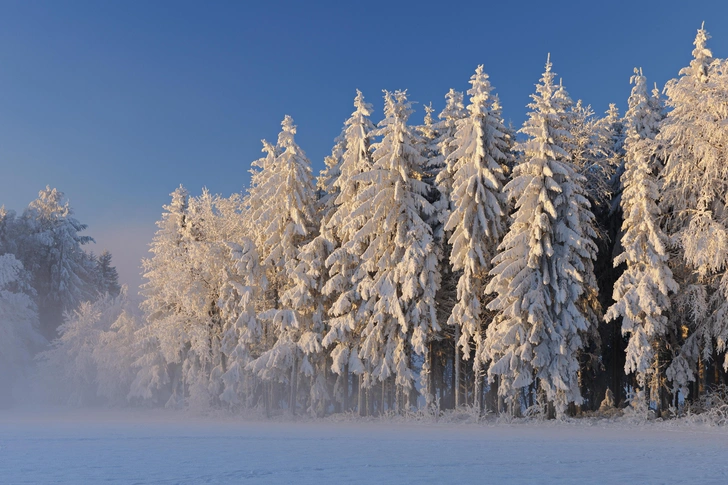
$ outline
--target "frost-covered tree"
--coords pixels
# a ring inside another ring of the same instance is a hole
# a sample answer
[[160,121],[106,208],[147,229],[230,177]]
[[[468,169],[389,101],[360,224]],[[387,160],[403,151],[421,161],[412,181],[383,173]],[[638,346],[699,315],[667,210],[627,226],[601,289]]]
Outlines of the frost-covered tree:
[[582,399],[579,388],[579,352],[585,344],[585,336],[594,328],[593,310],[590,306],[596,286],[593,271],[593,261],[596,255],[592,214],[583,188],[584,178],[578,174],[570,161],[571,137],[564,110],[565,90],[555,85],[550,59],[531,103],[529,117],[521,131],[529,138],[515,148],[523,152],[523,160],[514,168],[514,177],[505,188],[512,199],[516,201],[512,224],[501,245],[499,254],[494,258],[493,278],[487,286],[487,292],[498,294],[487,307],[500,313],[488,328],[485,344],[485,357],[493,363],[488,369],[489,378],[500,377],[499,394],[510,399],[511,406],[518,406],[517,398],[521,390],[536,380],[546,399],[554,404],[557,414],[563,414],[569,402],[580,403]]
[[[448,177],[439,177],[440,181],[451,180],[452,187],[441,186],[442,193],[450,192],[450,212],[444,228],[449,237],[451,248],[449,260],[454,270],[461,272],[457,288],[457,301],[448,320],[449,324],[457,327],[459,337],[456,342],[456,349],[463,349],[463,358],[470,359],[471,343],[475,343],[476,400],[480,393],[477,385],[481,378],[483,303],[484,290],[493,257],[505,231],[506,202],[502,190],[505,179],[504,168],[506,164],[508,149],[508,135],[497,112],[493,108],[494,98],[488,77],[481,64],[471,78],[470,101],[468,108],[469,116],[456,122],[457,129],[451,145],[455,149],[448,156],[442,174],[448,173]],[[459,392],[456,392],[456,405],[459,405]],[[456,365],[459,365],[459,357],[456,352]]]
[[[661,125],[657,141],[663,149],[665,165],[662,175],[664,182],[661,206],[668,217],[667,230],[678,246],[684,269],[680,271],[681,292],[677,295],[678,307],[686,307],[685,330],[690,333],[666,372],[676,388],[686,392],[687,383],[695,379],[703,361],[719,358],[726,353],[728,302],[728,212],[725,195],[728,184],[728,142],[726,98],[728,91],[728,61],[714,58],[707,44],[709,34],[701,26],[694,41],[693,59],[688,67],[681,69],[679,78],[669,81],[665,88],[667,106],[670,110]],[[723,366],[728,368],[728,359]]]
[[24,212],[21,221],[21,241],[17,244],[18,250],[17,255],[31,276],[32,285],[36,292],[37,305],[42,333],[49,339],[55,337],[57,327],[61,323],[63,313],[74,309],[82,302],[95,298],[91,283],[92,279],[88,258],[82,246],[94,240],[90,237],[79,234],[88,227],[73,217],[73,211],[61,191],[46,187]]
[[[171,194],[171,203],[165,206],[161,221],[157,222],[158,229],[150,246],[151,257],[141,261],[146,282],[141,286],[141,292],[144,297],[142,304],[149,326],[143,330],[146,353],[139,356],[143,374],[149,372],[154,375],[147,378],[140,378],[133,387],[134,394],[149,398],[156,389],[144,386],[166,385],[172,380],[172,400],[167,403],[172,406],[183,399],[184,392],[181,380],[181,365],[186,347],[185,327],[189,324],[178,290],[187,286],[186,281],[189,274],[185,267],[185,262],[188,242],[189,196],[188,191],[181,186]],[[164,366],[159,366],[160,359],[164,362]],[[167,363],[171,368],[168,372]]]
[[614,259],[615,267],[626,262],[626,269],[614,286],[614,302],[604,317],[609,321],[622,317],[622,332],[628,339],[625,373],[635,373],[638,384],[643,390],[651,375],[658,380],[660,376],[659,367],[654,365],[658,349],[669,333],[667,313],[670,307],[669,294],[676,292],[678,288],[668,264],[669,257],[666,238],[660,226],[661,211],[658,206],[660,185],[654,160],[656,149],[654,141],[659,129],[659,123],[663,117],[660,107],[655,104],[647,92],[646,79],[637,68],[630,81],[633,86],[626,115],[627,135],[625,142],[625,171],[622,177],[623,191],[621,197],[621,206],[624,216],[621,241],[623,252]]
[[[329,310],[329,327],[322,343],[326,347],[331,347],[332,369],[345,383],[346,389],[342,389],[342,400],[348,399],[348,373],[361,375],[364,369],[359,359],[360,343],[359,337],[363,326],[361,296],[356,285],[355,275],[360,269],[360,259],[361,249],[352,242],[361,221],[352,215],[360,192],[366,185],[356,178],[372,169],[371,148],[374,126],[370,120],[372,106],[364,100],[362,93],[358,91],[354,101],[355,110],[345,124],[344,140],[346,149],[341,158],[340,173],[333,185],[337,193],[330,217],[323,217],[321,235],[327,238],[333,249],[325,262],[329,276],[321,292],[332,300]],[[344,406],[348,408],[348,402],[343,402]]]
[[407,393],[413,389],[412,355],[424,355],[429,332],[440,330],[436,320],[434,299],[438,284],[437,262],[432,250],[432,231],[421,215],[432,213],[433,208],[424,196],[429,186],[420,180],[424,162],[418,149],[418,140],[412,128],[407,125],[411,110],[405,91],[385,92],[385,117],[376,133],[383,138],[374,147],[372,169],[351,178],[363,186],[357,193],[351,215],[344,229],[354,236],[344,246],[361,260],[361,264],[352,277],[363,303],[359,311],[363,317],[358,356],[363,361],[366,375],[383,382],[393,376],[398,393],[397,405],[400,411],[405,404]]
[[252,200],[260,191],[263,195],[260,200],[262,207],[255,216],[254,224],[260,232],[258,250],[268,274],[268,289],[273,293],[259,317],[265,321],[266,338],[273,344],[247,367],[265,380],[288,381],[291,387],[290,408],[295,413],[297,378],[301,363],[305,367],[308,361],[306,352],[301,348],[307,345],[298,341],[309,337],[316,324],[298,317],[302,315],[290,307],[290,300],[284,299],[287,292],[298,283],[293,279],[300,274],[298,257],[301,247],[313,239],[319,225],[316,208],[316,194],[310,163],[302,149],[295,142],[296,127],[291,117],[285,116],[276,148],[271,152],[277,155],[274,160],[265,164],[261,173],[266,178],[250,194],[251,198],[247,202],[252,208]]

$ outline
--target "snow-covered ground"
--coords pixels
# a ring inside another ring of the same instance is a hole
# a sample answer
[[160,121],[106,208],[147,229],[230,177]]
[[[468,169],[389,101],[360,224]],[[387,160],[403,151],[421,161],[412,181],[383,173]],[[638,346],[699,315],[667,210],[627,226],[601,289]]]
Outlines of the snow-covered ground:
[[200,418],[178,413],[152,412],[142,414],[97,411],[61,413],[0,412],[0,484],[98,484],[103,483],[152,484],[293,483],[298,484],[341,483],[549,483],[728,484],[728,428],[668,423],[633,424],[598,421],[463,424],[374,422],[248,422],[230,418]]

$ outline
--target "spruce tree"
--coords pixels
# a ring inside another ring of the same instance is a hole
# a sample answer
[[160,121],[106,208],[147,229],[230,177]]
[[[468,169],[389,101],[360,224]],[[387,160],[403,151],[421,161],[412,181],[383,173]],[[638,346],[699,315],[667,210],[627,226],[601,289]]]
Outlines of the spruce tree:
[[345,246],[362,261],[353,278],[362,301],[360,312],[364,319],[360,335],[359,358],[364,362],[365,374],[384,383],[392,376],[398,392],[396,404],[400,411],[407,405],[415,376],[412,367],[412,356],[424,354],[430,332],[440,330],[436,320],[434,299],[438,284],[436,257],[432,251],[432,230],[423,219],[423,214],[432,214],[433,208],[425,197],[428,187],[421,179],[424,161],[417,147],[417,137],[407,121],[412,111],[404,91],[385,92],[385,117],[376,133],[383,138],[374,146],[372,169],[351,178],[363,187],[357,192],[351,217],[346,228],[354,236]]
[[487,292],[498,294],[487,307],[500,312],[488,329],[485,344],[485,357],[492,362],[488,372],[490,378],[501,377],[499,394],[509,399],[513,413],[518,409],[520,392],[535,380],[548,401],[554,404],[556,413],[562,416],[568,403],[582,403],[579,387],[579,352],[585,344],[584,339],[594,325],[586,301],[594,290],[593,260],[596,256],[595,234],[592,214],[583,188],[584,178],[578,175],[570,161],[569,151],[571,140],[564,101],[568,99],[564,89],[555,84],[550,60],[529,106],[532,110],[521,132],[529,138],[515,148],[523,152],[523,158],[514,170],[514,176],[504,189],[516,203],[511,226],[500,247],[500,252],[494,259],[493,278],[487,286]]
[[[493,257],[505,231],[505,199],[502,190],[505,179],[504,169],[507,161],[508,137],[506,130],[494,109],[494,98],[490,82],[481,64],[471,78],[470,101],[468,108],[469,116],[457,121],[455,135],[451,144],[454,150],[447,158],[444,170],[452,180],[449,216],[444,228],[449,237],[451,250],[449,260],[454,271],[460,272],[457,288],[457,301],[447,322],[459,328],[459,338],[456,343],[457,349],[462,349],[465,361],[471,358],[471,344],[475,344],[475,355],[473,363],[476,381],[476,400],[478,404],[482,366],[482,311],[484,290]],[[445,194],[449,188],[443,185],[440,190]],[[456,392],[456,405],[459,400],[459,392]],[[458,352],[454,358],[459,362]]]
[[626,114],[627,134],[625,142],[625,172],[622,177],[623,191],[621,197],[621,206],[624,216],[621,241],[623,252],[614,259],[614,267],[626,262],[626,270],[615,283],[613,298],[615,302],[606,313],[605,318],[609,321],[622,317],[622,333],[629,338],[625,368],[626,373],[635,373],[638,384],[643,392],[651,374],[658,383],[660,376],[659,365],[654,365],[660,346],[669,332],[667,313],[670,307],[669,293],[678,291],[668,264],[669,257],[666,238],[660,226],[661,213],[658,204],[660,186],[654,161],[656,148],[654,141],[662,118],[661,110],[648,95],[645,76],[636,68],[630,82],[634,85],[629,101],[629,108]]

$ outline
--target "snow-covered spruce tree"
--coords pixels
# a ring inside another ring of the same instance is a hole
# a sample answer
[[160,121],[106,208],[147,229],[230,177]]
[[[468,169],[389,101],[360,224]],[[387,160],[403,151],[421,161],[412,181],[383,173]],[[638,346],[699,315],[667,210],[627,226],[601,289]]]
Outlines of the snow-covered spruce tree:
[[[345,124],[344,142],[346,148],[341,157],[339,175],[333,184],[336,193],[330,217],[323,217],[321,235],[327,238],[333,249],[325,263],[330,275],[321,291],[332,300],[329,312],[328,330],[323,340],[324,347],[331,347],[332,369],[344,383],[342,399],[348,401],[348,376],[350,372],[361,377],[364,369],[359,358],[361,332],[364,324],[360,294],[356,285],[356,275],[360,270],[360,255],[363,250],[352,241],[364,219],[352,217],[358,195],[365,185],[355,177],[372,170],[371,149],[374,126],[370,120],[372,106],[364,100],[362,93],[358,91],[354,101],[355,110]],[[359,412],[364,413],[363,392],[364,382],[359,382]],[[348,409],[349,402],[343,402],[343,408]]]
[[[289,409],[294,413],[297,400],[297,382],[299,371],[310,372],[308,355],[321,349],[307,340],[318,328],[313,316],[291,308],[292,300],[287,298],[286,293],[297,285],[296,277],[300,276],[299,259],[300,248],[315,237],[318,226],[316,207],[316,193],[309,160],[294,139],[296,128],[291,117],[285,116],[274,153],[278,155],[271,163],[266,163],[261,174],[266,171],[264,183],[255,188],[263,194],[261,200],[262,206],[256,215],[254,223],[260,233],[258,250],[267,272],[268,289],[269,295],[259,316],[264,322],[265,341],[272,343],[270,347],[247,366],[261,378],[270,381],[288,382],[290,388]],[[316,338],[317,345],[320,338],[320,333]]]
[[[698,379],[703,389],[708,361],[721,359],[726,352],[728,337],[728,272],[728,209],[725,198],[728,181],[728,132],[725,128],[728,118],[725,100],[728,92],[728,61],[714,58],[707,45],[708,33],[701,26],[694,41],[693,59],[688,67],[681,69],[679,78],[669,81],[665,88],[669,112],[661,125],[657,141],[664,150],[665,167],[662,176],[664,180],[662,202],[663,210],[668,217],[667,230],[678,246],[681,260],[673,262],[673,268],[681,287],[676,306],[686,308],[683,331],[689,334],[667,371],[668,378],[673,382],[674,390],[680,390],[686,394],[688,382]],[[722,364],[728,369],[728,359]]]
[[586,343],[584,338],[594,327],[592,300],[596,291],[593,264],[596,254],[592,214],[583,187],[584,179],[577,174],[569,158],[571,138],[565,120],[563,99],[566,95],[563,88],[558,96],[550,60],[533,96],[529,116],[521,131],[530,138],[515,148],[524,154],[505,190],[516,203],[512,224],[501,245],[499,254],[493,260],[492,278],[485,291],[498,294],[487,308],[500,312],[488,328],[484,348],[485,357],[492,363],[488,371],[489,378],[500,377],[499,394],[508,399],[512,412],[518,412],[520,391],[535,380],[548,401],[554,404],[557,415],[563,415],[568,403],[582,403],[579,387],[579,352]]
[[[676,292],[678,288],[668,264],[667,239],[660,226],[661,213],[658,206],[659,188],[654,160],[656,149],[654,139],[658,132],[659,123],[663,117],[661,110],[648,95],[645,78],[640,70],[635,69],[635,74],[631,79],[633,86],[626,115],[627,133],[625,144],[625,171],[622,177],[623,191],[621,197],[621,206],[624,216],[622,242],[623,252],[614,259],[614,267],[626,263],[626,270],[617,281],[614,287],[614,302],[605,315],[606,320],[612,321],[622,316],[622,333],[629,337],[625,367],[626,374],[634,373],[641,391],[645,391],[645,385],[660,383],[661,373],[659,362],[655,365],[659,350],[669,331],[667,314],[670,307],[669,293]],[[656,395],[660,385],[651,385],[651,399],[659,403]]]
[[33,361],[33,356],[46,342],[38,331],[38,317],[35,304],[32,298],[33,291],[29,284],[30,279],[21,262],[11,254],[1,254],[0,259],[0,390],[0,408],[11,405],[15,388],[18,384],[26,379],[28,371]]
[[95,293],[90,285],[91,279],[87,257],[82,246],[94,240],[90,237],[79,234],[88,227],[73,217],[73,212],[63,193],[47,186],[24,212],[20,222],[21,240],[17,245],[18,251],[16,255],[31,276],[31,283],[37,294],[36,298],[41,332],[49,340],[55,337],[57,328],[61,323],[64,312],[73,310],[82,302],[93,298]]
[[434,210],[424,196],[429,186],[420,180],[424,162],[417,147],[417,137],[407,122],[411,110],[404,91],[385,92],[385,118],[380,124],[376,134],[383,138],[374,147],[372,169],[351,178],[363,185],[357,193],[352,213],[345,229],[354,235],[344,246],[360,258],[361,264],[353,276],[362,305],[359,311],[363,318],[358,355],[363,362],[365,374],[385,384],[392,376],[397,391],[396,408],[401,411],[407,407],[413,385],[412,354],[424,355],[429,333],[439,330],[435,313],[435,295],[439,282],[436,257],[432,250],[432,230],[421,216]]
[[[188,239],[187,235],[189,199],[188,191],[181,186],[171,194],[171,203],[165,206],[161,221],[157,222],[158,229],[150,246],[151,258],[141,260],[145,281],[140,290],[145,300],[140,304],[145,313],[148,326],[140,330],[140,340],[144,345],[144,352],[139,355],[140,374],[132,387],[132,396],[150,398],[154,395],[164,394],[171,399],[166,404],[174,407],[182,403],[185,393],[183,388],[181,366],[186,348],[185,329],[188,325],[188,318],[185,314],[178,289],[187,286],[185,281],[189,273],[185,268]],[[171,383],[171,395],[166,393],[166,386]],[[160,359],[164,364],[160,365]]]
[[[476,344],[473,363],[475,384],[475,403],[479,406],[482,375],[482,302],[487,278],[496,249],[505,231],[505,199],[502,190],[505,179],[504,168],[506,163],[508,148],[507,134],[498,113],[494,113],[492,87],[481,64],[471,78],[470,101],[468,108],[469,116],[456,122],[457,129],[451,145],[455,150],[448,156],[442,173],[447,172],[451,180],[449,217],[444,229],[449,238],[451,250],[449,260],[453,270],[460,272],[457,290],[457,301],[447,323],[457,327],[459,336],[456,345],[455,362],[459,362],[458,350],[462,348],[464,360],[471,359],[471,343]],[[460,393],[456,391],[456,405],[460,404]],[[441,191],[445,194],[449,189],[442,186]]]

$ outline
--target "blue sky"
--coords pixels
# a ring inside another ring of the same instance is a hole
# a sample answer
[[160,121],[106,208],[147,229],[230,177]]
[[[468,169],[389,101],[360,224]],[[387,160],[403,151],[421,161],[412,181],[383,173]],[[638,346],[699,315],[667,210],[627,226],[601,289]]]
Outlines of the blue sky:
[[475,66],[483,63],[504,105],[504,117],[518,127],[524,121],[529,97],[542,72],[547,51],[573,99],[582,98],[601,114],[614,101],[624,111],[633,66],[642,66],[649,81],[662,85],[688,63],[695,33],[702,20],[713,37],[709,45],[716,57],[728,57],[728,1],[516,1],[488,2],[208,1],[0,1],[0,203],[20,212],[46,184],[64,190],[81,221],[89,224],[88,234],[98,239],[96,250],[111,249],[124,282],[138,283],[138,266],[169,194],[180,182],[196,195],[203,186],[223,195],[242,191],[249,181],[249,163],[260,156],[260,138],[275,140],[284,114],[292,115],[298,126],[297,140],[318,170],[352,108],[351,103],[357,87],[375,106],[374,122],[381,118],[381,89],[408,89],[411,99],[420,102],[412,122],[422,120],[422,105],[432,101],[438,112],[450,87],[464,91]]

